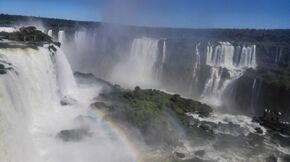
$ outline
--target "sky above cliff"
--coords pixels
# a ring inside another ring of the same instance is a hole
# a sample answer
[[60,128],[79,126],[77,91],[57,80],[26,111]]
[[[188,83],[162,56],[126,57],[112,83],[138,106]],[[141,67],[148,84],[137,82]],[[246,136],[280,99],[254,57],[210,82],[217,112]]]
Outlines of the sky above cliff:
[[135,25],[175,27],[198,28],[285,28],[290,28],[290,0],[0,0],[0,13],[47,17],[80,20],[99,21],[103,21]]

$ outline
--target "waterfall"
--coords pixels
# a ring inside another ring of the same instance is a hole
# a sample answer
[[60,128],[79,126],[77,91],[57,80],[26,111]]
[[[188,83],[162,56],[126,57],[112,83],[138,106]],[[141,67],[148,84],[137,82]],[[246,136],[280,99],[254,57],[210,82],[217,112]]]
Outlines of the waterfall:
[[71,67],[64,53],[58,48],[57,47],[56,60],[56,69],[58,73],[58,79],[60,87],[61,92],[63,96],[68,96],[70,95],[77,90],[77,86],[75,81]]
[[[56,47],[57,53],[50,49],[50,45],[45,45],[42,47],[30,48],[26,47],[18,48],[0,48],[0,63],[2,70],[4,69],[6,73],[0,73],[0,147],[3,151],[0,151],[0,161],[11,162],[65,162],[63,161],[77,162],[81,161],[88,162],[93,162],[97,159],[104,162],[111,162],[124,161],[133,162],[135,161],[127,145],[125,145],[103,120],[103,117],[93,112],[89,107],[91,101],[98,93],[99,87],[90,87],[89,90],[85,89],[81,89],[76,85],[70,65],[62,51]],[[67,130],[84,129],[84,128],[89,130],[90,135],[80,141],[65,142],[56,136],[63,130]],[[65,105],[59,104],[63,97],[74,97],[76,103]]]
[[65,44],[66,40],[65,32],[62,30],[58,32],[58,40],[61,44]]
[[47,33],[50,37],[54,37],[53,36],[52,30],[48,30],[48,33]]
[[[201,95],[202,100],[208,102],[217,106],[221,103],[221,98],[225,89],[231,82],[240,77],[247,68],[254,68],[257,66],[256,59],[256,45],[245,45],[242,47],[238,46],[234,46],[228,42],[219,42],[216,46],[212,46],[209,42],[207,46],[206,59],[206,64],[211,68],[210,72],[210,76],[207,81]],[[193,73],[196,74],[195,67]]]
[[166,40],[164,40],[163,45],[162,58],[162,64],[164,64],[166,60]]
[[86,36],[86,32],[82,31],[77,31],[76,33],[75,31],[74,40],[76,42],[74,42],[78,50],[80,50],[86,48],[88,44],[87,45],[88,41],[88,37]]
[[282,55],[283,51],[281,47],[277,49],[275,56],[275,62],[276,64],[280,62]]
[[155,39],[145,38],[139,38],[133,40],[129,54],[126,58],[125,56],[122,61],[116,65],[113,71],[111,80],[118,83],[122,84],[123,86],[132,87],[139,85],[140,86],[149,88],[150,87],[154,86],[156,84],[155,67],[156,62],[157,64],[158,52],[158,44],[159,40]]
[[255,100],[256,92],[255,94],[256,90],[256,85],[257,79],[254,79],[251,92],[251,101],[250,106],[251,104],[251,109],[254,110],[255,106]]
[[195,80],[198,80],[197,71],[198,73],[199,67],[201,64],[201,60],[200,53],[199,49],[200,43],[198,43],[195,48],[195,54],[194,58],[195,58],[193,70],[193,74],[192,78]]
[[214,52],[211,45],[210,44],[207,48],[207,59],[206,64],[212,66],[220,67],[233,68],[234,64],[233,60],[234,52],[234,46],[233,46],[228,42],[221,42],[220,44],[215,47]]
[[56,95],[57,89],[56,78],[54,66],[50,59],[51,55],[46,48],[40,48],[37,50],[28,48],[26,49],[17,48],[15,49],[0,49],[0,58],[11,64],[16,68],[7,71],[7,74],[0,76],[1,87],[0,90],[0,101],[1,105],[0,114],[1,118],[0,127],[0,146],[4,151],[0,151],[0,159],[11,162],[39,162],[38,152],[32,138],[31,131],[33,127],[32,125],[34,117],[32,114],[42,109],[48,110],[54,107],[54,104],[58,102]]
[[256,63],[256,46],[254,45],[250,46],[243,46],[242,51],[240,55],[240,59],[238,63],[236,63],[238,67],[243,68],[251,68],[249,67],[255,68],[257,66]]

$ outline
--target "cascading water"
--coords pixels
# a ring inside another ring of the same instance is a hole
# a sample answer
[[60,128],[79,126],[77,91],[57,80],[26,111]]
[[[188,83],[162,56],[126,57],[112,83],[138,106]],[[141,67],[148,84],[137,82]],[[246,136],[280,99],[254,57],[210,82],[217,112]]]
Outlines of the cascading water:
[[275,57],[275,62],[276,64],[280,62],[282,56],[283,50],[281,47],[277,49]]
[[62,30],[58,32],[58,40],[61,44],[65,44],[66,40],[65,32]]
[[[112,133],[103,121],[101,116],[96,115],[89,111],[89,105],[93,97],[97,95],[98,91],[93,88],[89,88],[90,91],[79,89],[76,84],[70,66],[64,54],[59,48],[55,47],[58,52],[50,52],[48,44],[42,47],[30,48],[29,47],[17,48],[0,48],[0,64],[4,66],[6,74],[0,74],[0,102],[1,106],[0,111],[1,120],[0,125],[0,146],[2,150],[0,153],[0,161],[7,162],[65,162],[63,161],[77,162],[81,161],[88,162],[93,162],[97,160],[104,162],[110,162],[125,161],[132,162],[136,160],[132,157],[127,147],[117,138]],[[56,135],[63,130],[70,130],[86,130],[90,132],[80,141],[64,142]],[[72,103],[63,107],[60,102],[63,96],[69,97],[73,97],[76,103]]]
[[77,86],[75,81],[73,77],[73,73],[68,61],[66,58],[65,54],[59,49],[58,48],[56,55],[56,65],[59,83],[62,95],[69,95],[76,91],[77,90]]
[[16,48],[18,49],[0,49],[0,58],[12,64],[15,68],[7,71],[9,73],[0,76],[1,84],[0,92],[1,96],[0,98],[1,108],[1,127],[0,125],[1,133],[1,147],[7,151],[1,151],[0,155],[0,159],[5,161],[16,162],[22,161],[25,162],[34,162],[39,161],[38,152],[36,151],[36,147],[31,137],[31,133],[33,126],[31,126],[33,122],[33,112],[39,111],[41,109],[49,109],[49,107],[54,107],[55,102],[50,102],[57,100],[53,92],[57,90],[56,83],[56,77],[54,77],[54,71],[52,62],[50,60],[50,54],[43,47],[38,50]]
[[53,37],[53,33],[51,29],[49,30],[48,30],[47,34],[51,37]]
[[199,48],[200,44],[197,44],[195,50],[195,60],[193,70],[193,79],[195,79],[195,81],[198,80],[197,71],[198,73],[199,67],[201,64],[201,60]]
[[163,65],[166,61],[166,40],[164,40],[163,45],[162,58],[162,63]]
[[113,81],[121,84],[128,87],[141,86],[147,88],[152,87],[150,88],[155,87],[156,83],[155,74],[155,64],[157,63],[158,53],[158,44],[159,40],[155,39],[143,38],[137,38],[139,39],[134,39],[131,47],[130,54],[126,57],[117,65],[113,71],[111,80]]
[[[204,101],[212,104],[218,106],[221,104],[221,97],[228,84],[229,84],[236,79],[240,77],[247,68],[254,68],[257,66],[256,61],[256,45],[245,45],[242,47],[239,46],[235,47],[231,43],[227,42],[221,42],[214,46],[209,43],[206,48],[207,52],[206,53],[206,59],[205,64],[210,67],[210,76],[207,81],[203,90],[201,97]],[[193,70],[194,77],[196,74],[199,66],[195,66],[200,62],[199,49],[197,44],[196,49],[196,61]]]

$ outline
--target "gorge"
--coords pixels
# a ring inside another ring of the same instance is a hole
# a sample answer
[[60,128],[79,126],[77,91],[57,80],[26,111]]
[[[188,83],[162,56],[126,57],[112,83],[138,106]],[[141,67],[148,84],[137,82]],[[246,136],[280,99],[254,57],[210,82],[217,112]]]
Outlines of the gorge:
[[289,136],[270,130],[252,121],[252,117],[262,115],[265,109],[281,113],[283,121],[290,121],[289,84],[290,60],[289,31],[263,31],[210,29],[206,30],[192,29],[177,29],[118,26],[114,24],[103,24],[43,19],[43,26],[23,28],[11,27],[17,22],[1,24],[10,27],[0,28],[0,100],[1,106],[0,139],[0,147],[6,150],[0,152],[0,159],[11,162],[62,162],[66,161],[77,162],[92,162],[97,160],[105,162],[143,162],[231,161],[272,161],[289,161]]

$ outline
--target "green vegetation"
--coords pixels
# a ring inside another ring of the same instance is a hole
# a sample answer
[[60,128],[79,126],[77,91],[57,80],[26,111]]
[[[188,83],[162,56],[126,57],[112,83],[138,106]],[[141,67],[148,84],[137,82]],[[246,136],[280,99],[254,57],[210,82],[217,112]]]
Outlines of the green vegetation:
[[266,65],[255,70],[251,69],[247,70],[245,74],[245,76],[252,78],[257,78],[268,84],[272,85],[286,89],[290,89],[290,61],[287,66],[271,65],[266,66]]
[[104,110],[108,113],[108,117],[117,122],[121,122],[140,131],[144,137],[145,143],[152,145],[162,145],[175,146],[180,144],[181,136],[185,134],[189,131],[189,117],[185,114],[188,112],[196,113],[202,116],[207,116],[213,111],[209,106],[193,100],[183,98],[178,95],[172,95],[156,90],[143,90],[138,87],[136,87],[134,91],[130,91],[116,90],[112,92],[100,94],[102,99],[106,104],[97,102],[93,106]]
[[31,26],[29,27],[23,27],[19,29],[21,30],[14,32],[10,33],[2,32],[0,33],[0,37],[4,39],[6,39],[14,41],[34,42],[47,42],[52,43],[52,38],[47,35],[36,29],[36,27]]

